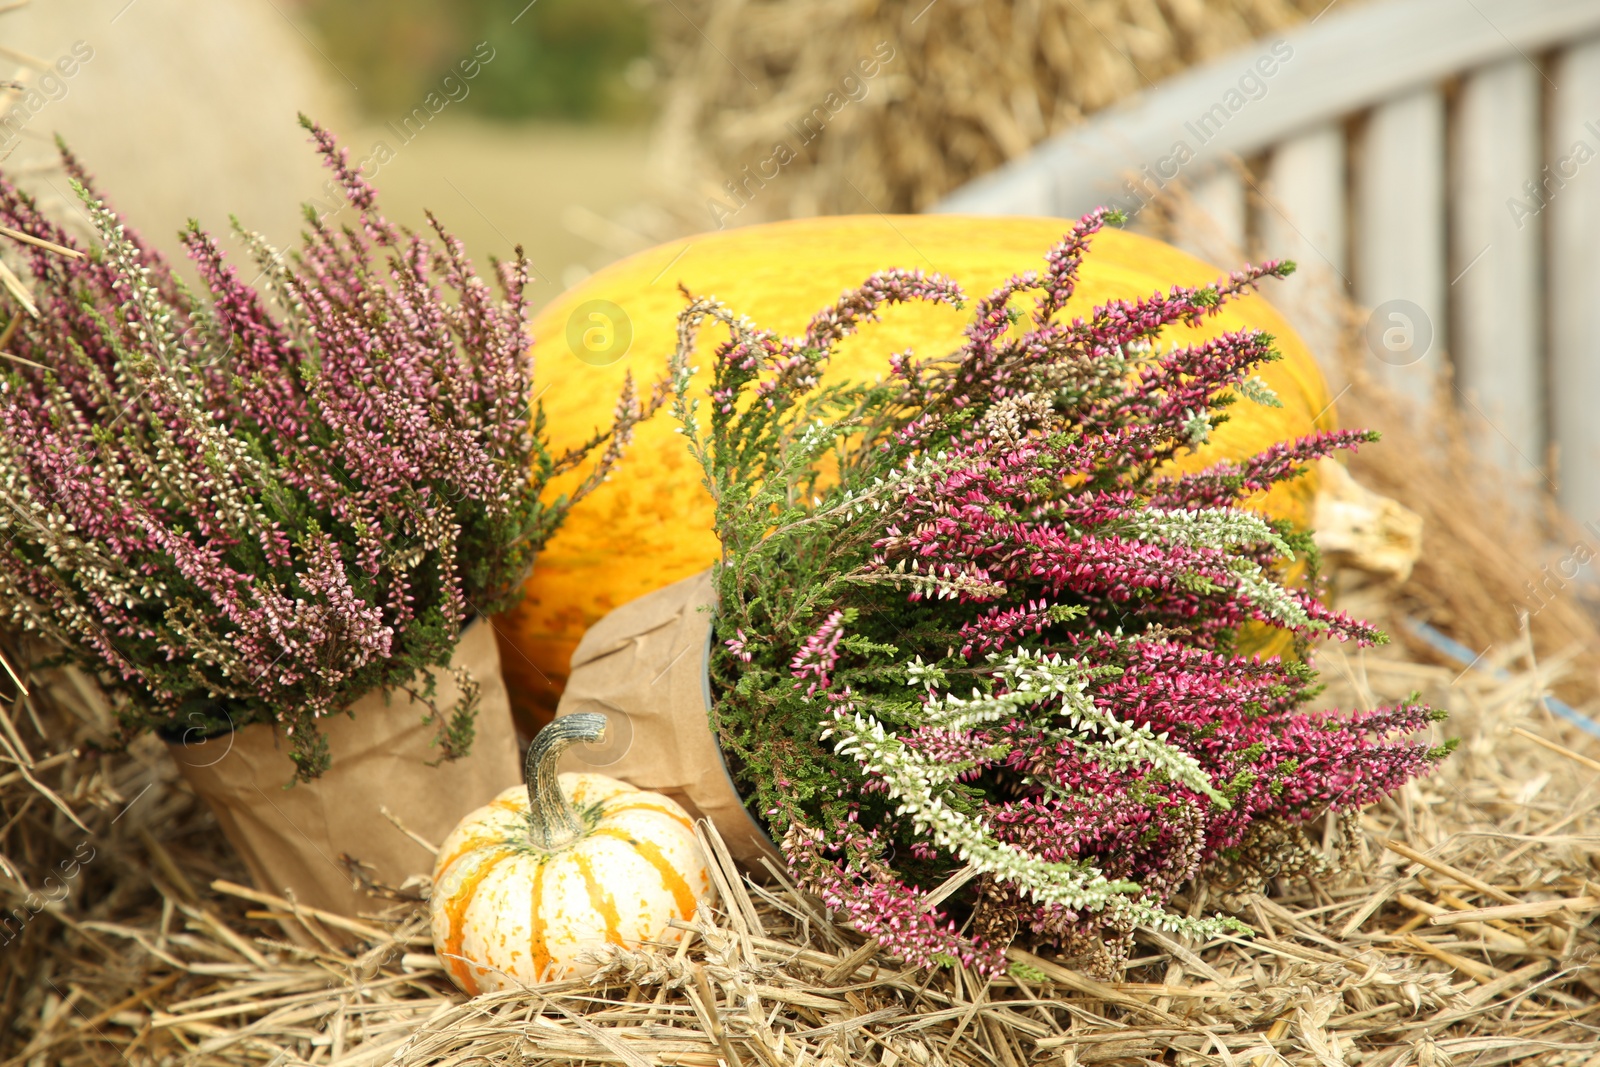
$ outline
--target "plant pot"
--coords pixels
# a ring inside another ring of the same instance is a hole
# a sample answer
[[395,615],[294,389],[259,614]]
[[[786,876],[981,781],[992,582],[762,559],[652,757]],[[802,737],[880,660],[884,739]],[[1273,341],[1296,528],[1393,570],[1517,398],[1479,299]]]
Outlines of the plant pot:
[[734,858],[759,874],[762,856],[781,864],[782,856],[742,803],[710,725],[711,698],[708,669],[715,595],[709,569],[629,602],[607,614],[587,631],[571,658],[571,673],[557,710],[557,718],[578,712],[596,712],[608,718],[604,744],[574,746],[561,758],[561,771],[601,773],[671,798],[696,817],[704,817],[716,826]]
[[520,780],[519,752],[492,626],[480,619],[464,629],[448,670],[436,670],[435,705],[447,709],[461,697],[451,670],[463,666],[481,687],[474,740],[463,758],[431,766],[439,757],[435,727],[422,721],[430,708],[402,692],[368,694],[351,706],[352,715],[332,715],[320,723],[331,750],[331,767],[314,782],[295,782],[287,745],[274,726],[260,723],[217,736],[167,746],[193,791],[207,802],[259,888],[277,894],[289,889],[298,903],[350,916],[379,909],[387,902],[361,889],[341,860],[345,855],[361,862],[372,881],[397,888],[411,875],[428,875],[435,857],[380,813],[384,806],[413,833],[437,845],[462,818]]

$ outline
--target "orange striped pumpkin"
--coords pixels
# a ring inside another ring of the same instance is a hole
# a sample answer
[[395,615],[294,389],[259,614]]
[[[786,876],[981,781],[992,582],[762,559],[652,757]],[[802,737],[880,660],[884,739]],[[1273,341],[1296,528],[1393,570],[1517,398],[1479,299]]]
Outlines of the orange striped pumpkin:
[[434,947],[453,982],[470,995],[584,975],[595,968],[579,956],[608,944],[637,948],[642,942],[678,942],[684,934],[669,922],[691,919],[710,886],[709,870],[687,813],[671,799],[598,774],[556,774],[560,752],[576,741],[601,741],[606,720],[601,715],[582,713],[561,718],[540,732],[528,754],[524,786],[507,789],[491,803],[467,816],[446,839],[436,858],[430,913]]

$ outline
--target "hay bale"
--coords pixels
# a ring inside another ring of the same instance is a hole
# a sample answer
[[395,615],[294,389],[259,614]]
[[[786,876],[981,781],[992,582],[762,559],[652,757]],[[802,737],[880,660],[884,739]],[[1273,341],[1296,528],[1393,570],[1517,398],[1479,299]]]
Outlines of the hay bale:
[[677,0],[657,7],[657,53],[668,74],[654,137],[652,171],[659,208],[652,234],[659,239],[716,227],[820,214],[921,211],[965,182],[1027,152],[1033,144],[1171,74],[1314,16],[1327,0],[854,0]]
[[[1359,655],[1331,651],[1322,661],[1342,702],[1392,700],[1415,688],[1454,712],[1448,732],[1465,738],[1457,757],[1349,825],[1314,826],[1293,847],[1343,857],[1347,873],[1276,881],[1215,879],[1189,887],[1178,906],[1236,913],[1258,932],[1196,945],[1144,930],[1125,972],[1094,977],[1051,950],[1012,949],[1008,973],[986,979],[959,968],[915,974],[847,929],[783,880],[757,888],[718,860],[719,902],[699,914],[681,947],[606,951],[597,977],[466,999],[446,978],[431,950],[425,908],[400,893],[388,912],[355,921],[302,908],[282,896],[241,886],[204,809],[142,750],[115,758],[46,762],[61,745],[86,742],[85,721],[45,696],[0,708],[0,735],[24,739],[35,758],[28,776],[0,774],[6,873],[37,884],[43,868],[86,838],[94,848],[63,899],[32,919],[0,955],[0,1062],[15,1066],[190,1062],[220,1067],[491,1064],[896,1065],[1069,1063],[1302,1064],[1498,1063],[1533,1055],[1540,1064],[1586,1064],[1600,1007],[1595,916],[1600,914],[1600,804],[1589,785],[1598,767],[1539,712],[1537,671],[1511,678],[1416,662],[1396,648]],[[353,948],[333,944],[331,924],[360,940]]]

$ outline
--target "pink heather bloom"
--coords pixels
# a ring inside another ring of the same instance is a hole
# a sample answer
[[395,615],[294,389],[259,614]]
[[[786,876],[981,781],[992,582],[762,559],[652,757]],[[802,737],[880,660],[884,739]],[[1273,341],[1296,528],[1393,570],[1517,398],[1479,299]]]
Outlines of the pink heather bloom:
[[[1260,331],[1229,332],[1195,344],[1167,344],[1165,327],[1196,324],[1287,266],[1271,262],[1217,280],[1062,315],[1104,211],[1077,222],[1036,271],[1019,274],[977,303],[957,353],[893,354],[887,383],[849,387],[821,384],[833,347],[892,303],[914,299],[961,306],[965,297],[949,280],[914,272],[882,271],[814,319],[803,336],[785,339],[751,326],[711,300],[692,300],[680,320],[676,413],[717,500],[722,545],[712,719],[736,778],[783,847],[794,876],[860,929],[918,965],[956,960],[994,972],[1012,935],[1068,947],[1098,944],[1115,960],[1139,922],[1189,924],[1190,933],[1213,933],[1235,921],[1171,916],[1160,909],[1174,891],[1221,859],[1247,871],[1278,872],[1272,856],[1295,826],[1369,805],[1425,771],[1448,750],[1409,741],[1440,717],[1417,704],[1352,713],[1307,712],[1314,638],[1371,643],[1383,636],[1320,602],[1315,580],[1286,585],[1288,552],[1313,553],[1308,536],[1244,512],[1241,502],[1294,476],[1309,462],[1372,439],[1360,431],[1320,433],[1181,475],[1168,462],[1197,446],[1225,405],[1271,401],[1242,382],[1275,352]],[[687,397],[696,329],[710,317],[731,333],[715,351],[708,432]],[[1290,632],[1296,659],[1239,655],[1241,629],[1252,624]],[[932,889],[969,866],[975,874],[947,905],[926,907]]]
[[[373,190],[327,131],[307,123],[313,143],[348,195],[353,227],[308,214],[303,246],[288,260],[240,228],[247,266],[232,263],[212,236],[193,223],[182,239],[204,291],[197,295],[109,208],[70,154],[66,165],[99,232],[100,245],[84,249],[16,187],[0,177],[0,223],[86,253],[75,260],[36,246],[17,245],[40,307],[37,318],[8,306],[13,360],[0,367],[0,530],[10,547],[0,558],[0,598],[11,621],[55,639],[119,692],[125,727],[201,731],[267,720],[291,735],[302,776],[319,773],[326,760],[315,722],[371,690],[413,684],[418,669],[447,663],[464,622],[512,602],[538,551],[574,501],[605,478],[637,423],[663,401],[662,391],[641,403],[626,386],[610,431],[558,458],[551,453],[533,407],[526,258],[497,265],[498,295],[473,271],[460,242],[429,216],[430,236],[403,230],[377,212]],[[544,482],[599,449],[592,472],[573,497],[540,502]],[[471,708],[461,708],[440,730],[449,757],[470,739]]]
[[754,654],[748,650],[748,641],[742,629],[736,631],[736,636],[724,642],[730,653],[745,662],[750,662]]
[[838,645],[843,633],[843,616],[841,612],[833,612],[815,633],[808,637],[791,662],[791,670],[796,680],[796,687],[809,678],[812,682],[805,692],[808,697],[814,694],[819,687],[826,688],[830,683],[829,673],[833,668],[838,658]]

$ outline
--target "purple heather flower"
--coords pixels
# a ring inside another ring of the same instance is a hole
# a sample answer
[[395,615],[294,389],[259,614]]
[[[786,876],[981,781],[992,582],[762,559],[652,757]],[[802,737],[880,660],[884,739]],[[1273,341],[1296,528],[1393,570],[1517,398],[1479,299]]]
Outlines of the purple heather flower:
[[[299,254],[287,260],[247,230],[237,232],[254,262],[241,270],[196,223],[182,239],[205,293],[197,296],[106,204],[75,159],[65,159],[102,242],[75,260],[32,245],[20,249],[40,307],[36,318],[12,308],[8,363],[0,380],[0,526],[9,545],[0,558],[0,595],[11,621],[53,637],[121,694],[127,728],[207,728],[269,720],[293,736],[302,775],[318,774],[326,758],[315,723],[373,689],[412,685],[419,668],[446,665],[464,621],[512,602],[539,548],[575,501],[605,478],[637,423],[663,401],[663,391],[641,402],[627,385],[608,433],[561,455],[552,454],[533,407],[525,257],[497,265],[499,295],[474,272],[461,243],[429,216],[431,237],[401,229],[377,212],[373,190],[327,131],[307,123],[314,144],[345,190],[357,224],[340,228],[310,213]],[[71,248],[80,246],[16,187],[0,177],[0,223]],[[540,502],[547,478],[580,464],[598,447],[592,471],[572,497]],[[448,756],[470,737],[470,708],[460,708],[440,730]]]
[[[1244,330],[1177,347],[1160,343],[1164,327],[1199,323],[1285,265],[1269,262],[1199,286],[1107,303],[1070,322],[1060,317],[1104,211],[1084,217],[1047,256],[1044,270],[1017,275],[976,304],[960,350],[928,360],[895,353],[887,384],[822,391],[818,374],[835,344],[896,299],[964,302],[949,280],[896,270],[875,275],[791,339],[758,330],[711,300],[692,300],[681,320],[677,416],[716,496],[725,560],[718,570],[720,646],[712,662],[715,728],[799,880],[862,930],[918,965],[956,959],[989,971],[1002,966],[1006,930],[1064,944],[1122,944],[1141,921],[1215,932],[1227,922],[1169,916],[1162,902],[1219,856],[1248,860],[1266,831],[1353,811],[1396,790],[1443,754],[1404,739],[1429,727],[1435,714],[1415,704],[1350,714],[1304,710],[1315,677],[1302,661],[1238,655],[1240,628],[1257,624],[1289,631],[1306,657],[1316,636],[1370,644],[1382,635],[1321,603],[1315,583],[1287,584],[1288,552],[1310,549],[1305,538],[1243,510],[1242,501],[1295,475],[1308,462],[1371,439],[1361,432],[1320,433],[1191,474],[1167,474],[1167,462],[1196,443],[1255,367],[1275,356],[1266,334]],[[686,372],[697,326],[710,317],[732,334],[716,351],[709,434],[702,436]],[[963,897],[978,935],[967,936],[926,896],[944,878],[968,867],[978,875]]]

